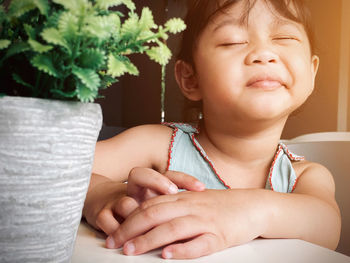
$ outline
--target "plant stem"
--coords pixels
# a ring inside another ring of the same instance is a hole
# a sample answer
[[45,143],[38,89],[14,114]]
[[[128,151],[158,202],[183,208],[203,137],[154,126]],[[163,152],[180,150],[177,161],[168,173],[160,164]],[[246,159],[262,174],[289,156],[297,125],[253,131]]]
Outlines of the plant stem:
[[165,79],[166,69],[166,65],[162,65],[161,70],[161,122],[162,124],[165,120]]

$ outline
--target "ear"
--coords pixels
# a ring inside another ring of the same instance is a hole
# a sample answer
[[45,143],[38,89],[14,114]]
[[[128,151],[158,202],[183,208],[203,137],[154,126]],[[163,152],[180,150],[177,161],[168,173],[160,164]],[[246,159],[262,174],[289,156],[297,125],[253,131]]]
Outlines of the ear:
[[319,65],[319,57],[315,55],[313,55],[311,59],[311,66],[312,82],[312,88],[311,92],[314,88],[315,82],[315,80],[317,73]]
[[175,77],[179,87],[184,96],[190,100],[194,101],[198,101],[202,99],[197,80],[193,67],[187,63],[181,60],[178,60],[175,65]]

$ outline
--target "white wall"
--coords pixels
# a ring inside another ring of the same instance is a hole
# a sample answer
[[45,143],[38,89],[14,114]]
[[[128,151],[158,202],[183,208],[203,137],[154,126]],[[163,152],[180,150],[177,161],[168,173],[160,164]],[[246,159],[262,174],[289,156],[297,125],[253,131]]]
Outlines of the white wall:
[[338,93],[338,112],[337,131],[346,131],[348,127],[348,117],[349,100],[348,95],[349,91],[350,79],[349,75],[350,65],[350,0],[342,0],[341,15],[341,27],[340,50],[339,84]]
[[312,14],[316,43],[316,53],[320,58],[320,64],[314,92],[307,101],[300,109],[293,113],[287,122],[282,138],[292,138],[302,134],[316,132],[335,131],[341,128],[343,130],[350,130],[350,110],[348,106],[350,103],[350,80],[349,82],[350,69],[350,0],[306,0],[309,6]]

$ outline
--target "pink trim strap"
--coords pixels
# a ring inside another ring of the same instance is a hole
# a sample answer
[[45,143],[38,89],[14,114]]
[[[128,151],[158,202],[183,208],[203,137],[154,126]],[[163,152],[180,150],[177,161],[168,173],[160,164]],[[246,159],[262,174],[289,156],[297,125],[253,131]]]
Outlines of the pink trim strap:
[[175,127],[174,126],[172,136],[170,142],[168,153],[168,157],[167,170],[168,171],[170,167],[172,156],[172,150],[174,142],[174,140],[178,131],[178,129],[179,128]]
[[191,137],[193,144],[196,148],[200,154],[201,154],[205,161],[209,164],[217,178],[218,178],[223,185],[229,189],[231,189],[231,187],[225,183],[225,181],[220,177],[215,168],[213,164],[207,156],[203,151],[198,145],[195,138],[195,134],[192,134]]

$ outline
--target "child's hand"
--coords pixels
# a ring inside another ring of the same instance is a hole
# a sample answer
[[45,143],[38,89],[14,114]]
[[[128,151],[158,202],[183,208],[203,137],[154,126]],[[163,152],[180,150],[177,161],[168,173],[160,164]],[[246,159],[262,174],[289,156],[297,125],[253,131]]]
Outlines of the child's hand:
[[[107,240],[107,248],[116,248],[124,245],[124,253],[130,255],[137,255],[162,246],[166,246],[161,254],[165,258],[193,258],[210,254],[228,247],[245,243],[261,235],[265,227],[263,217],[262,209],[256,209],[260,200],[249,193],[255,190],[209,190],[202,192],[184,192],[174,195],[165,195],[150,199],[137,208],[113,234]],[[170,244],[180,240],[180,243]]]
[[172,171],[167,171],[164,175],[152,169],[146,168],[135,168],[131,170],[128,178],[127,189],[127,195],[133,198],[140,204],[145,201],[156,196],[164,194],[174,194],[178,193],[178,188],[185,189],[191,191],[202,191],[205,189],[205,185],[194,177],[180,172]]
[[88,223],[97,229],[101,230],[108,235],[116,231],[122,221],[133,211],[140,205],[132,198],[126,196],[126,184],[115,182],[105,177],[94,174],[91,179],[92,182],[98,180],[100,181],[99,184],[95,185],[92,190],[89,190],[84,204],[83,215]]
[[105,232],[108,235],[116,231],[120,224],[128,215],[138,207],[140,203],[152,197],[163,194],[172,194],[177,193],[178,187],[192,191],[204,191],[205,185],[193,177],[179,172],[168,171],[163,175],[151,169],[145,168],[134,168],[130,173],[127,184],[115,182],[101,175],[93,174],[91,180],[91,184],[96,184],[93,188],[89,190],[84,207],[83,214],[90,225]]

